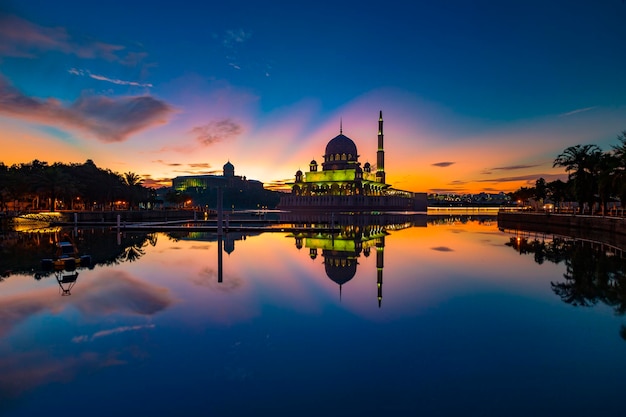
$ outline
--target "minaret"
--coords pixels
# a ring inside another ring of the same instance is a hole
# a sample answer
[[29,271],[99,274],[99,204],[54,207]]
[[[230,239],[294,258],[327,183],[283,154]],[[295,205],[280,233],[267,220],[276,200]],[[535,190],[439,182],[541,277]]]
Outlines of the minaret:
[[378,139],[377,162],[377,170],[376,174],[378,181],[382,183],[386,183],[384,168],[384,157],[383,134],[383,124],[382,109],[379,115]]

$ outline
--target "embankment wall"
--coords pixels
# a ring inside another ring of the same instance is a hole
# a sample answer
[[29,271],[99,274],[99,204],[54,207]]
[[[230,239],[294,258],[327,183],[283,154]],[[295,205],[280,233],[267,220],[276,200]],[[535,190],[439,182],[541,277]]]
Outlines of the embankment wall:
[[582,215],[539,213],[498,212],[498,227],[502,230],[518,230],[560,235],[600,242],[626,249],[626,218],[618,217],[590,216]]

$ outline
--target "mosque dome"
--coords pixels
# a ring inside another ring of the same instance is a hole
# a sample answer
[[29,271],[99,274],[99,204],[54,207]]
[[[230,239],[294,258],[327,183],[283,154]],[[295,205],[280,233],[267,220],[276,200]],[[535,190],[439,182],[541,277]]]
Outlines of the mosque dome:
[[357,148],[355,144],[351,139],[344,135],[340,134],[328,142],[325,153],[327,155],[336,154],[340,154],[352,155],[353,158],[356,158],[357,154]]
[[317,164],[316,160],[312,160],[310,163],[310,165],[317,165]]
[[324,262],[326,275],[337,284],[342,285],[348,282],[356,275],[357,263],[356,259],[351,259],[350,257],[334,254],[329,251],[323,250]]

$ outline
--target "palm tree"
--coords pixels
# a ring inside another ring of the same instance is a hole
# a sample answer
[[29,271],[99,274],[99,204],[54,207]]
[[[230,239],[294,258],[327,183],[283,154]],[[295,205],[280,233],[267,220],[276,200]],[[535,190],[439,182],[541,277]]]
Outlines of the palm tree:
[[126,186],[133,187],[142,184],[143,180],[140,176],[132,172],[127,172],[123,174],[123,179]]
[[564,167],[568,175],[568,179],[574,183],[575,196],[582,210],[585,203],[592,203],[595,189],[594,167],[597,163],[601,149],[596,145],[588,144],[586,145],[579,145],[568,147],[554,160],[553,167]]
[[126,197],[129,203],[129,207],[132,209],[137,201],[146,200],[147,198],[144,192],[143,193],[144,189],[142,185],[143,179],[138,175],[132,172],[127,172],[122,175],[123,182],[125,186],[126,190],[125,191]]

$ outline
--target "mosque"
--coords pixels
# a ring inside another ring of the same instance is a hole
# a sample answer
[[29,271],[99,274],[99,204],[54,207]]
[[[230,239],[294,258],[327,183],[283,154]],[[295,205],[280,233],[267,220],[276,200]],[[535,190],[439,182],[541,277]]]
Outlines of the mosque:
[[382,112],[380,110],[378,124],[378,140],[377,159],[375,169],[368,161],[361,166],[355,142],[344,134],[340,125],[340,134],[329,141],[326,147],[320,171],[316,160],[312,160],[309,165],[309,170],[306,174],[299,170],[295,173],[295,182],[289,183],[292,192],[280,198],[278,209],[292,211],[330,211],[343,210],[364,212],[379,211],[427,211],[427,193],[415,193],[396,189],[386,183],[383,138],[383,121]]

